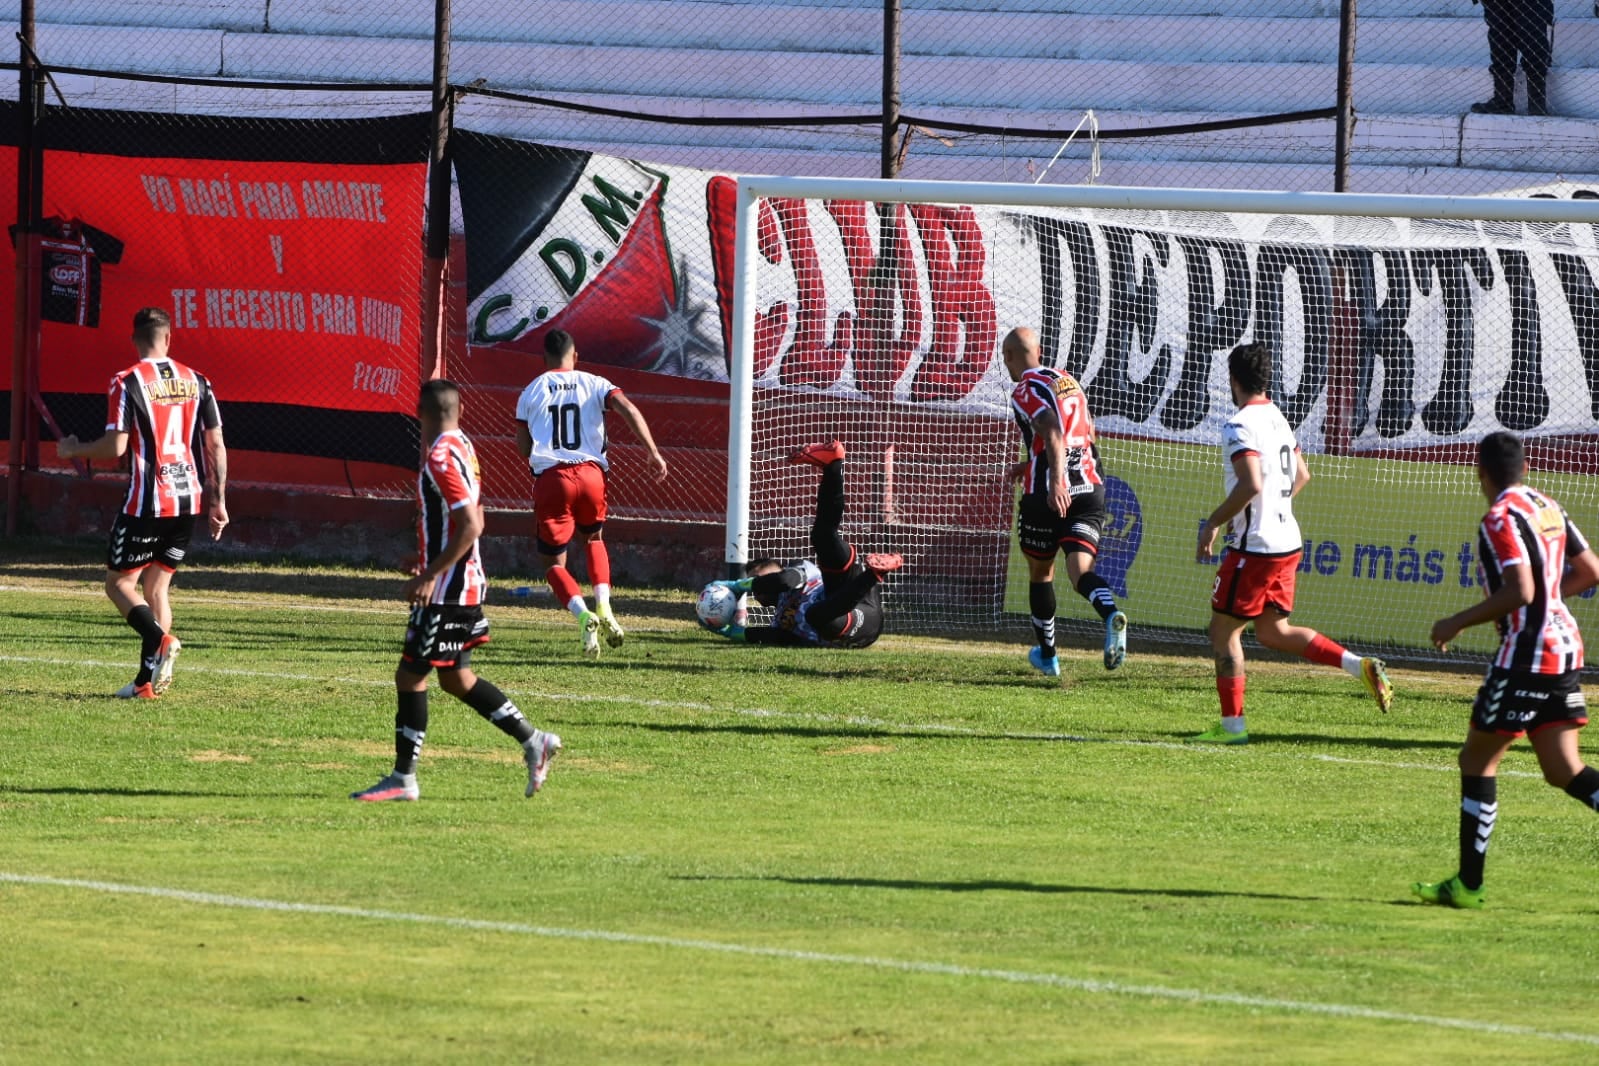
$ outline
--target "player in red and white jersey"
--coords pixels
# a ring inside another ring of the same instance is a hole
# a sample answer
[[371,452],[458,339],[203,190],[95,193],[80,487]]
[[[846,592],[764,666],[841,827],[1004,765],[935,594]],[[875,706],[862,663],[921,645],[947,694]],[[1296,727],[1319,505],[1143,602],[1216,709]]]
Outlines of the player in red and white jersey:
[[[642,415],[620,389],[604,378],[575,368],[578,354],[572,336],[564,330],[552,330],[544,340],[546,370],[523,390],[516,407],[518,447],[534,475],[534,505],[537,548],[547,568],[546,578],[558,602],[564,604],[580,622],[584,654],[598,657],[601,630],[612,648],[622,645],[625,633],[615,618],[610,605],[610,563],[602,532],[607,514],[606,488],[607,456],[606,411],[618,412],[647,451],[658,482],[669,472]],[[566,552],[574,534],[583,542],[596,606],[590,612],[578,584],[566,567]]]
[[1497,767],[1515,738],[1528,734],[1546,781],[1591,808],[1599,811],[1599,772],[1582,762],[1577,738],[1588,717],[1580,680],[1584,656],[1581,634],[1563,599],[1599,585],[1599,558],[1556,502],[1523,484],[1528,468],[1523,444],[1515,435],[1502,431],[1489,434],[1479,445],[1478,478],[1490,508],[1478,527],[1479,574],[1486,598],[1434,624],[1429,637],[1441,651],[1466,627],[1495,622],[1502,641],[1475,699],[1466,738],[1458,758],[1462,774],[1459,865],[1456,875],[1441,882],[1412,884],[1412,892],[1426,902],[1459,908],[1480,908],[1484,903],[1483,878],[1486,851],[1497,816]]
[[1109,583],[1093,571],[1106,512],[1105,491],[1087,398],[1072,376],[1042,365],[1037,332],[1028,327],[1011,329],[1002,342],[1002,357],[1014,387],[1009,401],[1028,456],[1010,468],[1010,477],[1024,486],[1018,510],[1019,545],[1028,562],[1030,614],[1037,644],[1028,654],[1031,664],[1047,676],[1058,676],[1060,671],[1055,642],[1057,600],[1053,580],[1056,555],[1064,552],[1067,575],[1072,587],[1092,605],[1105,625],[1103,659],[1106,670],[1117,669],[1125,659],[1127,616],[1117,607]]
[[131,477],[123,511],[130,516],[151,518],[194,517],[202,504],[201,466],[192,447],[199,430],[220,430],[222,420],[208,379],[171,358],[148,358],[113,377],[109,391],[107,433],[128,435]]
[[[419,557],[424,568],[446,555],[446,546],[462,535],[462,521],[475,508],[480,509],[479,463],[470,441],[458,427],[441,431],[426,452],[418,480],[419,519],[418,528]],[[475,537],[464,555],[446,566],[438,573],[429,602],[436,605],[474,607],[483,604],[487,586]],[[486,635],[480,640],[473,640],[469,647],[487,639]]]
[[[109,389],[106,433],[87,445],[71,434],[58,441],[57,452],[62,458],[113,459],[131,451],[131,477],[124,505],[113,524],[107,556],[106,594],[141,639],[140,665],[135,679],[116,693],[119,698],[153,698],[168,690],[181,643],[171,632],[170,582],[189,547],[194,523],[204,500],[209,500],[209,533],[215,541],[229,522],[225,501],[227,459],[218,404],[206,378],[169,356],[172,318],[161,308],[144,308],[134,315],[133,342],[141,361],[114,376]],[[204,463],[195,451],[195,437],[203,437]]]
[[471,442],[459,428],[461,397],[456,384],[437,378],[423,385],[417,410],[422,442],[422,462],[418,480],[420,557],[413,576],[402,585],[402,597],[412,605],[402,654],[395,676],[397,707],[395,723],[396,759],[391,773],[350,798],[370,802],[418,800],[416,769],[428,722],[428,674],[437,667],[441,687],[521,745],[528,774],[525,796],[531,797],[542,787],[552,760],[562,747],[559,736],[532,728],[513,701],[492,683],[475,675],[469,665],[471,650],[489,640],[489,624],[481,611],[486,585],[477,547],[483,526],[478,464]]
[[1495,620],[1502,640],[1492,665],[1503,670],[1539,674],[1564,674],[1584,667],[1584,646],[1575,620],[1562,597],[1561,586],[1568,560],[1586,553],[1588,545],[1557,503],[1518,482],[1504,488],[1492,502],[1478,529],[1479,582],[1491,595],[1505,586],[1509,567],[1525,567],[1522,573],[1532,579],[1532,596]]
[[1357,656],[1311,628],[1291,624],[1297,573],[1303,545],[1291,502],[1311,477],[1290,425],[1269,397],[1272,371],[1271,353],[1263,343],[1252,343],[1236,347],[1229,355],[1230,388],[1238,410],[1223,428],[1226,496],[1199,530],[1196,558],[1202,563],[1211,559],[1218,534],[1227,529],[1232,539],[1221,560],[1212,595],[1209,634],[1216,663],[1216,684],[1222,716],[1218,725],[1190,739],[1201,743],[1245,744],[1248,740],[1244,711],[1245,673],[1241,634],[1252,621],[1259,641],[1269,648],[1298,655],[1318,664],[1341,668],[1362,680],[1382,711],[1390,708],[1393,693],[1381,659]]

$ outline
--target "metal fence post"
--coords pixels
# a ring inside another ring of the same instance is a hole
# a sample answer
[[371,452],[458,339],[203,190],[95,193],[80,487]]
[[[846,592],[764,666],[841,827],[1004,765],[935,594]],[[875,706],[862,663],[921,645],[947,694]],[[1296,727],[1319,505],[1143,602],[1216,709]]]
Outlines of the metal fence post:
[[884,0],[882,115],[881,154],[880,177],[886,179],[897,177],[899,166],[895,142],[900,122],[900,99],[899,66],[901,46],[901,0]]
[[1337,90],[1337,125],[1335,135],[1335,161],[1334,192],[1348,191],[1351,142],[1354,128],[1353,76],[1356,34],[1356,0],[1341,0]]
[[449,160],[449,135],[453,122],[453,94],[449,84],[451,0],[436,0],[428,194],[426,212],[422,338],[422,379],[426,381],[446,374],[445,311],[445,290],[449,249],[451,172]]

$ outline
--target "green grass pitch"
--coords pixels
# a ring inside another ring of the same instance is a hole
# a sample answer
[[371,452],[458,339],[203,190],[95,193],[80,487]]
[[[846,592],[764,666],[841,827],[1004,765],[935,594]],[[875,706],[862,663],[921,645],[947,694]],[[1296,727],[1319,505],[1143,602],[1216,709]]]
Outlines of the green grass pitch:
[[345,797],[385,773],[392,757],[392,674],[404,620],[397,575],[242,563],[196,566],[178,578],[175,631],[186,641],[172,692],[156,703],[108,699],[130,676],[137,643],[102,595],[95,548],[66,552],[10,543],[0,571],[0,1063],[1351,1063],[1591,1063],[1595,1054],[1599,820],[1542,782],[1524,745],[1505,762],[1484,912],[1451,912],[1412,903],[1408,883],[1453,873],[1458,789],[1454,758],[1480,661],[1462,656],[1462,673],[1396,670],[1397,707],[1384,718],[1348,676],[1303,664],[1259,663],[1250,672],[1250,747],[1198,750],[1180,743],[1216,714],[1210,660],[1135,648],[1122,672],[1105,674],[1096,648],[1068,647],[1059,684],[1030,671],[1022,645],[888,636],[865,653],[736,647],[693,627],[690,591],[618,591],[627,646],[584,662],[574,622],[542,601],[490,603],[494,637],[473,664],[567,743],[543,794],[525,801],[519,751],[435,686],[418,804],[357,805]]

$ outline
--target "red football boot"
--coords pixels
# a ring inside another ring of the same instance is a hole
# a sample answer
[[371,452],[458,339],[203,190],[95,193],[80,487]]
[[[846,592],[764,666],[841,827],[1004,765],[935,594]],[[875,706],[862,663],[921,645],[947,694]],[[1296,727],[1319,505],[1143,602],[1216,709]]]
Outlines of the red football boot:
[[899,569],[904,565],[903,557],[895,553],[868,553],[863,559],[865,567],[880,578],[889,573]]
[[845,447],[837,439],[826,443],[815,443],[806,445],[797,450],[790,458],[791,462],[808,464],[822,468],[845,457]]

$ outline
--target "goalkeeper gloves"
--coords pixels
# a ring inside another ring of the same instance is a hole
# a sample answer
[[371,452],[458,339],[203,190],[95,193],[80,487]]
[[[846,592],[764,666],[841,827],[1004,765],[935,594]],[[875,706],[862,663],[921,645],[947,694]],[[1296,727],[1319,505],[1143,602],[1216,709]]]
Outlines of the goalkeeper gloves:
[[725,587],[738,594],[745,594],[751,591],[753,584],[753,578],[747,577],[737,580],[717,580],[709,583],[716,586]]
[[736,642],[746,642],[746,626],[730,623],[712,632]]

